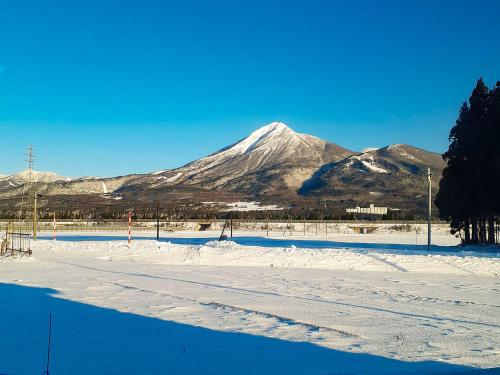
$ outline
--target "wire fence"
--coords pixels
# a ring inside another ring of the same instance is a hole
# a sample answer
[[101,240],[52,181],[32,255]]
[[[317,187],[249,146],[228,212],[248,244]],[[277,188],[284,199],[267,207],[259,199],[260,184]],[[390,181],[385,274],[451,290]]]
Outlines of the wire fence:
[[31,241],[31,233],[22,227],[16,227],[12,224],[8,224],[5,229],[4,235],[2,237],[0,241],[0,256],[9,255],[13,256],[16,255],[26,255],[30,256],[32,252],[30,245]]
[[[406,232],[416,232],[423,233],[426,229],[425,222],[419,221],[404,222],[400,221],[351,221],[329,220],[291,220],[287,221],[275,220],[262,220],[232,219],[232,228],[236,231],[260,232],[266,235],[275,235],[279,234],[286,235],[324,235],[349,232],[361,234],[368,234],[380,229],[386,228],[393,231]],[[42,233],[87,232],[120,232],[127,233],[129,224],[125,221],[103,221],[97,222],[89,221],[59,220],[54,223],[53,221],[42,221],[37,224],[37,232]],[[221,231],[226,220],[213,220],[199,219],[201,220],[159,221],[159,231],[164,232],[193,231]],[[132,221],[131,228],[133,233],[157,231],[157,221]],[[433,225],[444,225],[444,222],[433,222]]]

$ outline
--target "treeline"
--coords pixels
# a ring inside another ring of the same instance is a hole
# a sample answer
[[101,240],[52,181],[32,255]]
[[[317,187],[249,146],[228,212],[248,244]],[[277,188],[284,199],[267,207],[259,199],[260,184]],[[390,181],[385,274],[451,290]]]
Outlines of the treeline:
[[[225,211],[225,207],[212,207],[193,202],[193,203],[181,205],[162,201],[159,211],[160,220],[227,219],[231,216],[235,219],[260,220],[278,220],[285,221],[292,220],[296,221],[305,220],[400,220],[405,221],[409,220],[424,219],[423,215],[415,215],[414,211],[407,210],[395,211],[390,211],[385,215],[375,215],[346,213],[344,208],[333,205],[324,206],[320,208],[316,207],[290,207],[282,210],[236,211],[231,212]],[[94,208],[73,210],[65,209],[42,208],[38,210],[38,220],[51,220],[55,212],[57,220],[85,220],[100,221],[107,220],[126,221],[128,217],[128,210],[132,211],[133,220],[155,220],[157,216],[157,209],[155,205],[142,206]],[[15,220],[21,217],[31,221],[31,212],[24,212],[20,215],[18,210],[7,208],[0,208],[0,219],[10,219]]]
[[442,155],[447,163],[443,173],[435,203],[439,209],[441,218],[450,222],[452,233],[460,233],[464,243],[495,243],[495,225],[499,225],[500,204],[500,82],[496,82],[495,88],[489,89],[480,78],[468,101],[462,105],[459,116],[449,135],[449,150]]

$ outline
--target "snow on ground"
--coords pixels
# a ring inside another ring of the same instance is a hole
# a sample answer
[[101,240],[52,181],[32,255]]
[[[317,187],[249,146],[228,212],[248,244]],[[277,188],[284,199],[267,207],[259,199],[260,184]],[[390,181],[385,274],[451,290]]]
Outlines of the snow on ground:
[[284,210],[277,205],[261,205],[261,203],[256,201],[246,202],[239,202],[233,202],[229,203],[225,202],[203,202],[203,204],[208,205],[220,205],[228,207],[223,211],[265,211]]
[[338,234],[319,236],[292,236],[273,233],[271,238],[257,237],[263,233],[235,232],[234,241],[213,242],[220,232],[163,233],[160,242],[154,241],[152,233],[141,233],[128,248],[124,235],[115,233],[66,233],[53,243],[45,233],[34,245],[32,258],[0,258],[0,374],[37,374],[45,369],[48,312],[53,314],[51,374],[169,373],[176,374],[360,374],[373,373],[444,374],[461,373],[500,365],[500,264],[497,255],[476,249],[454,252],[457,239],[443,233],[435,236],[436,245],[427,253],[422,241],[416,244],[414,233]]
[[368,152],[363,154],[359,156],[355,156],[351,157],[360,161],[366,167],[372,171],[379,173],[388,173],[388,171],[382,168],[377,166],[375,163],[373,155]]
[[281,210],[284,209],[276,205],[263,205],[262,206],[260,202],[235,202],[231,203],[227,203],[228,209],[228,211],[266,211]]
[[[165,181],[163,182],[173,182],[175,181],[182,176],[183,173],[180,172],[171,177],[161,176],[155,178],[158,179]],[[163,172],[165,171],[161,171],[153,173],[152,173],[153,175],[158,174]]]

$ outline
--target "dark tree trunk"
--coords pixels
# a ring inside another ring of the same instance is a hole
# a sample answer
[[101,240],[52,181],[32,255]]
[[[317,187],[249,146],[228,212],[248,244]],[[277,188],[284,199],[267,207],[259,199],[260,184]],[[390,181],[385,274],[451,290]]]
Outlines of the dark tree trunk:
[[470,219],[468,218],[466,218],[465,221],[464,231],[465,239],[464,243],[468,244],[471,242],[470,225]]
[[489,215],[488,218],[488,241],[490,244],[494,244],[495,242],[495,222],[494,217],[493,215]]
[[472,227],[472,243],[477,243],[478,241],[478,232],[477,219],[476,217],[472,217],[471,221]]
[[482,241],[483,243],[487,243],[488,242],[487,235],[487,217],[483,217],[482,220],[482,237],[483,235]]
[[485,222],[483,217],[482,216],[479,220],[479,241],[480,243],[484,243],[485,241]]

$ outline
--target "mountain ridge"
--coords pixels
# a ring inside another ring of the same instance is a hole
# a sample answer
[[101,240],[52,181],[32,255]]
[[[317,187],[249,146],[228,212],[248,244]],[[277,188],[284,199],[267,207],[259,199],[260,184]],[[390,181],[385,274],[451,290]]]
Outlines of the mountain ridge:
[[[140,200],[159,199],[170,196],[194,198],[209,193],[213,195],[230,193],[250,197],[272,197],[276,199],[297,196],[348,201],[369,199],[375,197],[387,199],[391,194],[403,197],[415,197],[425,169],[429,165],[437,177],[440,176],[444,163],[440,155],[408,145],[394,144],[379,148],[368,148],[359,153],[311,135],[298,133],[282,122],[273,122],[257,129],[246,137],[215,152],[177,168],[157,171],[145,174],[134,174],[104,178],[77,178],[69,180],[51,172],[47,172],[46,180],[38,183],[39,191],[47,195],[90,195],[119,198],[127,197]],[[9,186],[1,182],[9,179],[0,178],[0,195],[14,196],[20,192],[19,186]]]

